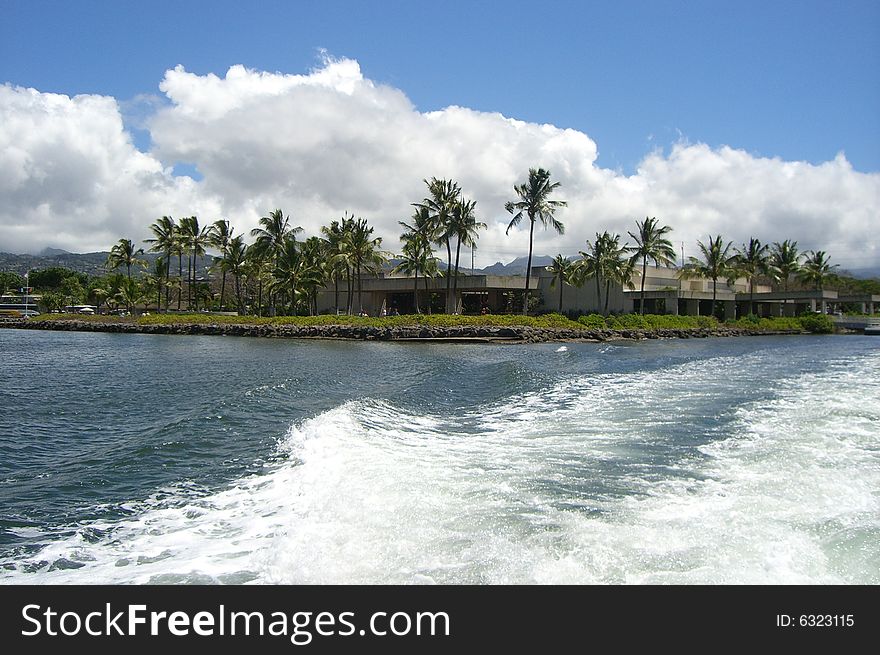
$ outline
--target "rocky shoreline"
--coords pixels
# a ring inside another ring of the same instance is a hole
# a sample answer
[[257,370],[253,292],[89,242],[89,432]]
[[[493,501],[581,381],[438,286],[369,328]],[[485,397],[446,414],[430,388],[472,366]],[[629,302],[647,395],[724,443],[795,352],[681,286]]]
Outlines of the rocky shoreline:
[[800,330],[772,331],[725,327],[714,328],[633,330],[542,328],[519,326],[465,326],[443,327],[415,325],[411,326],[379,327],[344,325],[301,326],[285,324],[180,323],[162,324],[147,324],[74,320],[44,320],[22,319],[0,322],[0,327],[23,329],[173,335],[194,335],[361,340],[374,341],[422,341],[534,343],[554,341],[596,341],[661,339],[670,338],[695,338],[800,334]]

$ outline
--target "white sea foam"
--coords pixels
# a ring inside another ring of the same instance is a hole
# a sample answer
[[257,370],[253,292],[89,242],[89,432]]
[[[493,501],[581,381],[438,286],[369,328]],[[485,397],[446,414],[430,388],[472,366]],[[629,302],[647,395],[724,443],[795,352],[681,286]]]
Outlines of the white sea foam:
[[[105,535],[96,540],[80,530],[77,536],[56,540],[13,570],[0,572],[3,583],[38,582],[481,583],[880,583],[880,356],[842,361],[821,373],[785,378],[762,399],[724,405],[750,382],[741,376],[762,365],[762,352],[739,358],[720,358],[682,364],[666,371],[582,377],[455,416],[420,415],[377,400],[352,401],[293,426],[278,447],[287,458],[221,492],[205,496],[180,488],[133,507],[134,515],[118,522],[95,522],[83,527]],[[705,436],[689,446],[675,443],[682,421],[704,426]]]

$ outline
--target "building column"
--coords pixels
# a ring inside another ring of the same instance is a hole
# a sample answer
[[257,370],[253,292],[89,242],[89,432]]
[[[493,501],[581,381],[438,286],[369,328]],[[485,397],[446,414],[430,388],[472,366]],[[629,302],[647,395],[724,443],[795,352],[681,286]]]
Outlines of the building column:
[[821,299],[821,312],[824,314],[828,313],[827,312],[827,303],[825,299]]
[[810,311],[815,313],[817,310],[817,303],[815,298],[811,298],[810,301]]
[[866,313],[873,314],[874,314],[875,308],[873,301],[872,301],[868,303],[868,312]]
[[677,297],[668,297],[666,300],[666,313],[673,315],[679,315],[679,303]]

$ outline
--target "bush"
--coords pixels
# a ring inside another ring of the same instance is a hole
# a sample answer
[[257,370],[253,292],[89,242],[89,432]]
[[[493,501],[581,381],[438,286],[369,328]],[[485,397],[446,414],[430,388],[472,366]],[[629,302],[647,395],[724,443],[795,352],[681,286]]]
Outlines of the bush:
[[607,327],[605,317],[595,313],[593,314],[579,316],[577,320],[579,324],[589,329],[604,329]]
[[803,329],[811,333],[818,334],[831,334],[834,330],[834,322],[830,317],[823,314],[806,314],[799,317],[799,322]]

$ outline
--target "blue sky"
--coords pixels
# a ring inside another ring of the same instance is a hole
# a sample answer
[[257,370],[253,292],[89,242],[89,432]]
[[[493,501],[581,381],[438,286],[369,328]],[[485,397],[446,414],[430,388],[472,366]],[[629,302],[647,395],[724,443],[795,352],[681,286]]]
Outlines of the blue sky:
[[164,71],[182,63],[190,72],[222,74],[236,63],[261,70],[303,74],[316,65],[319,47],[336,56],[357,59],[366,78],[401,89],[422,112],[457,104],[524,120],[582,130],[598,143],[600,165],[630,173],[646,153],[683,139],[743,149],[756,155],[817,163],[832,159],[841,150],[858,171],[880,171],[880,3],[875,1],[691,2],[491,2],[347,1],[175,2],[0,0],[0,81],[51,92],[109,94],[123,101],[141,94],[157,94]]

